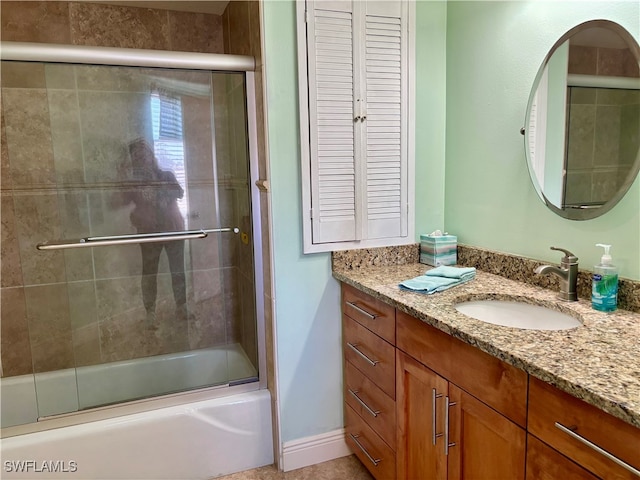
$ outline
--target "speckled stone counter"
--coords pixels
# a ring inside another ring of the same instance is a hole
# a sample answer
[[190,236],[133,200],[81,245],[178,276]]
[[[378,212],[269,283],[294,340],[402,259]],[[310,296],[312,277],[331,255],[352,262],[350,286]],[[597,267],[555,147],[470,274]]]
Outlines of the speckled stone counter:
[[[399,290],[398,283],[422,274],[431,267],[408,260],[399,265],[363,266],[357,268],[334,261],[333,276],[433,326],[579,398],[635,426],[640,428],[640,314],[622,310],[610,313],[604,313],[593,310],[589,301],[561,302],[553,291],[512,280],[478,270],[475,279],[465,284],[431,295]],[[547,306],[581,319],[583,325],[574,329],[557,331],[526,330],[489,324],[466,316],[455,309],[455,304],[466,300],[488,298],[512,300]]]

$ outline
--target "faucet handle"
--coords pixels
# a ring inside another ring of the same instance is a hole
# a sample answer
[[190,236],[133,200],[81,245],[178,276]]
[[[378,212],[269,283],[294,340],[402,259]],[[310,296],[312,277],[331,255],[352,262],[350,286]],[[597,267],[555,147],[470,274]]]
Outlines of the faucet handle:
[[561,260],[561,262],[570,264],[575,263],[577,263],[578,259],[574,254],[567,250],[562,248],[551,246],[549,249],[563,252],[565,255]]

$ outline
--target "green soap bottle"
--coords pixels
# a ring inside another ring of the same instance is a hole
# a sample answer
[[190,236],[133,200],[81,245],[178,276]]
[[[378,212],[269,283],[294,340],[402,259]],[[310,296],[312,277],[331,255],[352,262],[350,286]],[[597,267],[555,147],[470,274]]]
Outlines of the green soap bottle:
[[615,311],[617,307],[618,277],[618,270],[612,263],[612,258],[609,252],[611,245],[601,244],[596,244],[596,246],[604,248],[604,253],[601,258],[601,262],[597,265],[595,265],[594,270],[592,286],[592,307],[596,310],[607,312]]

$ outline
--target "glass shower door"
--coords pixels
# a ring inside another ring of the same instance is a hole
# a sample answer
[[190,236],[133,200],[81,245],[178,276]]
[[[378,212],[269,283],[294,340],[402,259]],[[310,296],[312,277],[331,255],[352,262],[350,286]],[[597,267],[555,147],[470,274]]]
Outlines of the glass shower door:
[[11,170],[10,206],[15,211],[15,232],[18,239],[29,334],[29,343],[40,417],[168,393],[258,378],[255,302],[244,74],[148,68],[3,62],[3,110]]

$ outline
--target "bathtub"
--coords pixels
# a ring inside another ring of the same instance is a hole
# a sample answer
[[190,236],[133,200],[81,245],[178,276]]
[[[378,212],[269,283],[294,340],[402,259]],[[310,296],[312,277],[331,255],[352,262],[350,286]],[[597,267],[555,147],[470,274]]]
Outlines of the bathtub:
[[97,479],[176,480],[207,479],[273,463],[270,395],[267,389],[233,395],[77,425],[1,439],[2,479]]
[[[101,405],[178,390],[228,382],[227,378],[251,378],[257,373],[238,344],[222,347],[38,374],[35,383],[32,375],[1,379],[3,438],[0,445],[1,464],[0,477],[4,479],[150,479],[206,479],[273,463],[270,393],[266,390],[258,390],[259,382],[233,387],[221,387],[133,402],[39,421],[36,426],[50,429],[6,437],[6,433],[30,427],[40,417],[75,411],[82,405]],[[3,428],[24,423],[31,425]],[[86,423],[77,423],[87,417]]]

